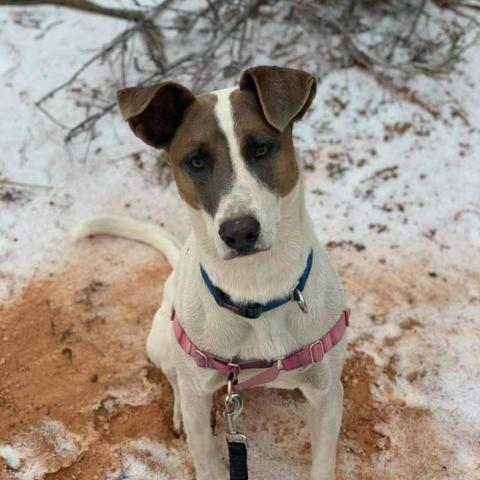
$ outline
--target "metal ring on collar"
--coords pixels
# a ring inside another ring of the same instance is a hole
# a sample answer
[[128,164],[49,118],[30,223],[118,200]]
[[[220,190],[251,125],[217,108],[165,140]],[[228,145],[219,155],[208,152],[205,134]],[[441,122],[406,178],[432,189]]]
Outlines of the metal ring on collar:
[[298,287],[297,287],[292,291],[291,295],[291,299],[296,302],[304,314],[308,312],[307,304],[303,295],[301,291],[300,291]]

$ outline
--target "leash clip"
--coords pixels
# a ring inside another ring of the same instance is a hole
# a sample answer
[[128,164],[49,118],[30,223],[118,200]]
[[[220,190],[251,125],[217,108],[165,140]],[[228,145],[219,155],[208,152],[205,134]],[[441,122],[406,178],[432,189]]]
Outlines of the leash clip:
[[243,401],[241,395],[233,392],[233,387],[237,380],[235,375],[231,373],[228,378],[227,383],[227,394],[225,398],[225,407],[224,416],[227,421],[227,430],[226,439],[228,448],[230,480],[249,480],[248,472],[247,451],[248,447],[247,442],[247,437],[243,434],[237,431],[236,425],[236,421],[242,412],[243,408]]
[[247,439],[245,435],[237,431],[236,422],[243,410],[243,400],[241,395],[233,392],[233,377],[232,375],[228,378],[227,385],[227,394],[225,398],[225,409],[223,414],[227,421],[228,430],[226,435],[228,443],[240,443],[247,447]]
[[298,286],[296,287],[295,287],[291,294],[291,300],[295,301],[299,307],[305,315],[308,311],[307,304],[303,295]]

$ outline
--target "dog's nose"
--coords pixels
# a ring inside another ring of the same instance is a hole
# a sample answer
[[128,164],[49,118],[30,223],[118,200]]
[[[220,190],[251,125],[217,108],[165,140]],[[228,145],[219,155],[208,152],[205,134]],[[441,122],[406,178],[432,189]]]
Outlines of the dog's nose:
[[254,217],[246,216],[224,222],[220,227],[219,232],[220,236],[227,246],[239,252],[248,252],[252,250],[260,234],[260,224]]

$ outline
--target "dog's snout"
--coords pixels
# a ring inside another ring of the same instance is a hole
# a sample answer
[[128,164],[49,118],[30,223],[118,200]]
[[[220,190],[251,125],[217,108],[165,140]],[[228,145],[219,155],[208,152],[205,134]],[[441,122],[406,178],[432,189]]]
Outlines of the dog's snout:
[[235,219],[226,221],[220,226],[219,233],[220,236],[227,246],[241,253],[252,251],[260,234],[260,224],[253,216],[246,216]]

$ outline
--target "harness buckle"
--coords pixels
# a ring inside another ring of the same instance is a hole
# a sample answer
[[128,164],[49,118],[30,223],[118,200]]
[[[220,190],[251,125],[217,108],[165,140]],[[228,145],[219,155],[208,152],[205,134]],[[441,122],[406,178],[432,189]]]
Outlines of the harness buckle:
[[298,305],[302,312],[306,314],[308,311],[307,304],[303,295],[298,286],[296,287],[295,287],[291,293],[291,300],[295,301]]
[[[197,360],[197,365],[201,368],[207,368],[208,366],[208,358],[206,354],[196,348],[195,349],[195,354],[199,356],[198,358],[197,356],[196,362]],[[199,357],[204,361],[203,366],[199,360]]]
[[[320,362],[323,358],[325,354],[323,343],[321,340],[319,340],[310,345],[309,350],[311,362],[313,364]],[[315,361],[313,350],[320,343],[322,355],[318,361]]]
[[263,306],[257,303],[246,305],[239,305],[237,306],[230,303],[221,298],[217,299],[217,304],[221,307],[226,309],[236,314],[244,317],[250,319],[256,319],[260,317],[263,312]]
[[240,309],[237,307],[227,302],[222,298],[218,298],[217,300],[217,304],[221,307],[226,309],[234,313],[238,313]]

